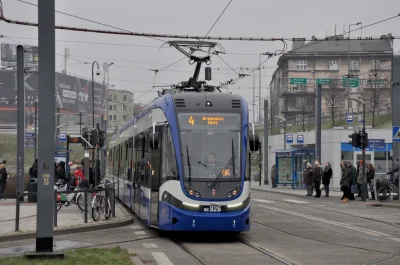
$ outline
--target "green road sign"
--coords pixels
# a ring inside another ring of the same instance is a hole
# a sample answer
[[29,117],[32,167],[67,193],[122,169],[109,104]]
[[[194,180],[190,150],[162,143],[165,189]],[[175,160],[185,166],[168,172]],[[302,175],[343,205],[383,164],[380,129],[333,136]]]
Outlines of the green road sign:
[[344,76],[343,79],[343,87],[348,87],[355,88],[359,87],[359,77],[354,77],[350,78],[349,82],[349,86],[347,82],[347,76]]
[[330,85],[332,83],[332,79],[328,78],[317,78],[316,81],[317,86],[318,84],[325,85]]
[[372,86],[377,85],[384,85],[384,80],[369,80],[368,83],[368,85],[374,85]]
[[307,84],[307,78],[290,78],[290,84],[295,85],[303,85]]

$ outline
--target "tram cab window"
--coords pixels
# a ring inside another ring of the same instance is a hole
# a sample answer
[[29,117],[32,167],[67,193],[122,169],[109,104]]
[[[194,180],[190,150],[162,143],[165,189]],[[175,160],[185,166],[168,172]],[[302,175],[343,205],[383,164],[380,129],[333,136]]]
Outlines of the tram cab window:
[[162,148],[161,148],[163,153],[162,156],[162,167],[161,184],[169,180],[177,180],[178,178],[176,161],[175,152],[173,144],[171,132],[169,126],[165,126],[163,130],[162,139]]

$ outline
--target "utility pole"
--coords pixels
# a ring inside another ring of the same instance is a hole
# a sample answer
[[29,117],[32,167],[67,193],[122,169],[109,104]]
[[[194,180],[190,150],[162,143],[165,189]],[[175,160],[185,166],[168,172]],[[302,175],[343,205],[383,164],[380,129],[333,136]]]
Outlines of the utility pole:
[[261,101],[262,103],[261,94],[262,94],[261,91],[261,55],[262,55],[260,52],[259,57],[259,101],[258,99],[259,103],[259,115],[258,119],[260,124],[262,120],[261,121],[262,106]]
[[[400,115],[397,114],[400,113],[400,55],[394,54],[392,62],[392,95],[392,122],[393,130],[396,130],[397,127],[400,127]],[[394,169],[398,166],[398,161],[396,161],[400,159],[400,141],[393,139],[393,148],[392,169]],[[399,182],[399,192],[400,190],[400,180]],[[400,196],[398,198],[400,201]]]
[[[96,186],[99,182],[100,170],[99,171],[100,167],[99,150],[96,143],[95,151],[96,149],[96,160],[92,162],[95,162],[95,171],[94,169],[95,175],[95,180]],[[98,141],[100,134],[100,127],[99,123],[96,124],[97,136],[97,141]]]
[[60,147],[59,146],[59,141],[60,129],[59,125],[60,127],[60,110],[58,107],[56,110],[56,134],[55,136],[56,148]]
[[[17,155],[17,190],[21,195],[24,191],[24,160],[25,130],[25,80],[24,76],[25,72],[24,57],[24,48],[22,45],[18,45],[17,48],[17,118]],[[24,197],[20,195],[20,197],[16,199],[24,202]]]
[[254,124],[256,120],[255,119],[255,114],[256,110],[255,105],[255,73],[253,70],[253,104],[252,102],[253,109],[252,107],[253,111],[253,122]]
[[268,107],[268,101],[266,98],[264,101],[264,146],[264,150],[263,154],[264,154],[263,160],[264,158],[264,168],[263,166],[264,172],[264,185],[268,185],[269,184],[268,171],[268,162],[269,146],[269,141],[268,135],[269,137],[269,130],[268,132],[269,126]]
[[355,24],[349,24],[349,28],[348,35],[349,33],[348,40],[348,68],[347,81],[348,99],[348,108],[347,113],[350,114],[350,101],[351,103],[350,96],[350,62],[350,34],[351,26],[355,25],[359,25],[363,23],[359,22]]
[[315,152],[317,160],[319,160],[320,163],[322,163],[321,156],[321,109],[322,89],[322,85],[320,84],[317,85],[316,97],[317,101],[316,108],[316,148]]
[[35,113],[34,120],[35,120],[34,125],[35,126],[34,129],[35,138],[34,147],[34,162],[36,161],[37,157],[37,128],[38,124],[37,126],[38,121],[37,114],[38,109],[36,108],[38,108],[37,103],[38,102],[36,98],[34,104],[35,109]]

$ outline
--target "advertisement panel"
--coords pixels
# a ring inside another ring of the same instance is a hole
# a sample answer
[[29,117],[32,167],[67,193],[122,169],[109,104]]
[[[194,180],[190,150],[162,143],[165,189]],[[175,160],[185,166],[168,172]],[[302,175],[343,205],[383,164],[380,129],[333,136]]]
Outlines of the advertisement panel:
[[[17,58],[16,53],[16,48],[19,44],[1,43],[0,49],[1,53],[1,57],[0,58],[1,62],[1,66],[10,67],[16,67]],[[38,63],[39,59],[38,52],[38,47],[36,46],[32,46],[24,45],[24,49],[25,51],[24,55],[25,65],[26,66],[30,68],[37,68]]]
[[[92,82],[85,79],[60,73],[56,73],[55,95],[56,99],[56,107],[62,110],[67,110],[75,113],[82,112],[86,112],[90,115],[92,112]],[[9,110],[16,109],[17,97],[16,71],[6,70],[0,70],[0,92],[0,108]],[[33,73],[27,73],[25,76],[25,99],[26,105],[31,105],[37,99],[38,91],[38,75]],[[106,110],[106,86],[95,82],[94,85],[95,111],[95,115],[101,116],[105,114]]]

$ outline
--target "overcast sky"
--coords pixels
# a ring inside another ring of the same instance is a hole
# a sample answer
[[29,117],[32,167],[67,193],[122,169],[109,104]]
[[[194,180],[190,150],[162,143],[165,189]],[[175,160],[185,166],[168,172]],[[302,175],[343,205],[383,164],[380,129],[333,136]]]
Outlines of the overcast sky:
[[[400,14],[400,0],[338,0],[334,1],[308,0],[233,0],[230,5],[209,35],[213,36],[258,37],[304,37],[333,35],[336,26],[338,35],[348,28],[348,24],[361,21],[365,25]],[[117,88],[134,92],[139,101],[144,103],[154,99],[157,89],[141,97],[142,93],[152,88],[155,73],[147,69],[160,69],[184,57],[177,50],[168,48],[159,49],[164,42],[142,37],[118,36],[57,30],[56,35],[56,54],[63,54],[65,48],[69,48],[71,57],[67,62],[67,72],[91,79],[91,66],[80,61],[92,62],[97,59],[102,69],[102,62],[115,62],[110,69],[110,83]],[[56,10],[136,32],[200,35],[206,34],[230,0],[112,0],[56,0]],[[220,41],[228,54],[220,56],[235,69],[256,67],[259,59],[258,54],[262,52],[273,52],[281,47],[281,43],[257,42]],[[0,35],[10,36],[0,41],[12,43],[10,39],[32,45],[37,45],[37,28],[7,24],[0,21]],[[37,7],[22,3],[17,0],[2,0],[5,16],[10,19],[37,22]],[[189,65],[186,59],[156,75],[156,84],[174,84],[186,80],[193,74],[194,66]],[[389,33],[400,37],[400,17],[362,30],[363,36],[378,36]],[[236,74],[217,57],[213,57],[212,62],[214,84],[237,78]],[[106,27],[56,13],[56,25],[113,30]],[[253,77],[249,76],[228,89],[233,92],[242,94],[249,103],[252,99]],[[262,96],[265,97],[272,73],[276,67],[277,57],[265,63],[262,72]],[[56,56],[57,71],[63,70],[63,56]],[[400,41],[395,40],[395,53],[400,51]],[[352,37],[361,36],[359,31],[352,33]],[[258,89],[258,71],[255,80]],[[36,4],[35,0],[24,0]]]

